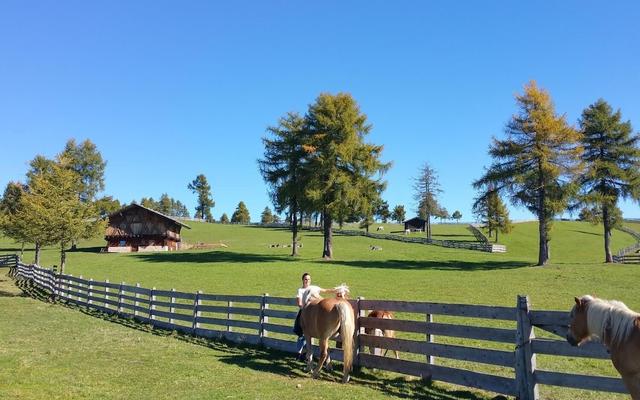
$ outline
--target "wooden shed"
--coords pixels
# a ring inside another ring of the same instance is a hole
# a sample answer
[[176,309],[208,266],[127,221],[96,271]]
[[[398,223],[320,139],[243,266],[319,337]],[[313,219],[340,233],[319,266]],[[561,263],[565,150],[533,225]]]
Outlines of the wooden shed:
[[406,230],[415,231],[426,231],[426,220],[422,219],[418,217],[414,217],[414,218],[404,221],[404,228],[406,232]]
[[110,215],[105,236],[107,243],[106,251],[111,252],[163,251],[179,250],[181,241],[180,231],[182,227],[191,228],[181,222],[156,211],[137,204],[131,204]]

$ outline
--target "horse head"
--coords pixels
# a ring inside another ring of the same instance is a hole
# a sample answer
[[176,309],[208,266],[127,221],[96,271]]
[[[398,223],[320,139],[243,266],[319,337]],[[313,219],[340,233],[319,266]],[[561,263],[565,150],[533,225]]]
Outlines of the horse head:
[[349,287],[344,283],[342,283],[342,284],[334,288],[335,294],[336,292],[336,297],[339,298],[348,299],[348,296],[350,292]]
[[579,345],[586,340],[590,338],[592,334],[589,330],[587,315],[588,304],[593,300],[593,296],[586,295],[579,298],[575,297],[575,303],[570,313],[570,321],[566,338],[567,342],[573,346]]

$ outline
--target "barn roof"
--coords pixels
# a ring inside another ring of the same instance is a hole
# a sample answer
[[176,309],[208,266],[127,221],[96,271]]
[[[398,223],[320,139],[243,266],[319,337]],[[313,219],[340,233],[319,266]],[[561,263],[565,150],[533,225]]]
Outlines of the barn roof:
[[191,229],[189,226],[180,221],[161,213],[157,211],[143,206],[135,203],[133,203],[109,215],[109,218],[116,215],[121,214],[133,208],[137,207],[162,217],[175,223],[187,228],[187,229]]
[[410,223],[415,222],[422,223],[426,223],[426,220],[418,217],[415,217],[404,221],[403,223]]

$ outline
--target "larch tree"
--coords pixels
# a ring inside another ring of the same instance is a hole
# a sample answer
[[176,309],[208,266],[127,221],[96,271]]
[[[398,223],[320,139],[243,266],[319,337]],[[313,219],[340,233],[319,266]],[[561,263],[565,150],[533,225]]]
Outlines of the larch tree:
[[620,110],[614,112],[612,108],[606,101],[600,99],[583,111],[579,123],[584,151],[582,157],[585,167],[578,180],[581,190],[581,201],[591,207],[591,222],[602,222],[604,229],[604,240],[605,262],[609,263],[613,262],[610,244],[612,230],[621,220],[620,211],[617,206],[619,199],[627,199],[640,200],[640,150],[638,146],[640,138],[633,133],[630,121],[623,122]]
[[575,194],[577,186],[571,182],[579,167],[579,157],[582,150],[579,144],[580,133],[567,124],[564,116],[557,115],[549,93],[537,86],[535,82],[529,82],[524,89],[524,94],[515,96],[519,110],[507,124],[505,131],[507,137],[502,140],[494,138],[489,150],[494,161],[482,177],[473,183],[476,189],[491,185],[498,191],[506,190],[514,205],[523,205],[537,217],[539,225],[539,239],[538,266],[546,265],[550,258],[549,243],[553,217],[567,208],[569,198]]
[[436,172],[427,162],[420,168],[419,175],[414,180],[414,199],[417,204],[417,210],[419,217],[426,220],[426,232],[427,238],[431,239],[431,217],[440,215],[442,208],[438,202],[437,198],[438,194],[442,192]]
[[296,256],[298,252],[298,232],[299,228],[298,217],[303,210],[305,202],[305,183],[307,182],[306,153],[303,147],[305,140],[305,119],[296,113],[288,113],[280,118],[276,126],[268,127],[267,132],[271,135],[262,139],[265,148],[264,157],[258,161],[260,172],[267,184],[270,197],[277,213],[286,212],[290,217],[290,224],[292,232],[292,256]]
[[356,102],[350,94],[344,93],[333,94],[323,93],[309,107],[306,119],[309,135],[304,147],[307,153],[307,169],[312,172],[308,178],[306,196],[313,201],[314,208],[322,213],[323,229],[323,245],[322,258],[333,259],[332,225],[337,216],[342,215],[362,214],[368,204],[372,204],[374,199],[370,195],[375,192],[377,198],[386,185],[382,177],[391,164],[381,162],[382,146],[366,143],[365,139],[371,130],[366,115],[361,112]]
[[21,201],[26,188],[19,182],[9,182],[5,188],[0,204],[0,231],[4,236],[8,237],[21,244],[21,249],[20,258],[23,259],[25,243],[31,240],[25,232],[23,223],[17,215],[22,206]]
[[75,139],[71,139],[67,141],[64,149],[59,157],[65,160],[65,166],[75,172],[78,176],[80,180],[80,197],[81,201],[86,202],[94,201],[95,197],[100,191],[104,190],[104,174],[106,163],[103,159],[101,154],[94,143],[87,139],[80,144],[76,143]]
[[250,224],[250,216],[249,211],[243,201],[240,201],[236,209],[232,215],[231,219],[231,223],[246,224]]
[[395,220],[396,222],[401,223],[405,220],[406,216],[405,208],[404,205],[396,205],[393,210],[392,214],[391,215],[392,220]]
[[261,214],[261,224],[270,224],[274,222],[274,217],[272,211],[267,205]]
[[199,219],[204,219],[208,222],[213,222],[213,218],[210,210],[216,205],[211,194],[211,188],[204,174],[199,174],[192,182],[188,184],[188,189],[195,193],[197,193],[198,197],[197,205],[195,209],[196,211],[194,218]]

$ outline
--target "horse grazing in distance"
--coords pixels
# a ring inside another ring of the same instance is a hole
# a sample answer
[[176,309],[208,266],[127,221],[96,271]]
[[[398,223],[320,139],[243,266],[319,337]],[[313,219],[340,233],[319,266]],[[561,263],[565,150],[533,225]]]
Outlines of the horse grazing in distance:
[[[374,328],[365,328],[365,334],[370,335],[381,336],[389,338],[395,338],[395,332],[394,330]],[[371,318],[394,319],[394,315],[392,312],[383,310],[373,310],[366,316]],[[370,354],[376,355],[377,348],[369,347]],[[399,360],[399,355],[397,350],[392,350],[395,354],[395,358]],[[388,353],[389,349],[385,349],[383,356],[384,356]]]
[[599,338],[609,351],[613,365],[620,374],[633,400],[640,400],[640,314],[631,310],[621,302],[613,300],[604,300],[588,295],[575,298],[575,304],[571,311],[569,329],[566,338],[569,343],[574,346],[579,345],[593,338]]
[[318,338],[321,352],[317,367],[313,372],[313,377],[317,378],[324,363],[329,359],[328,348],[330,338],[339,333],[342,341],[343,357],[343,375],[342,382],[347,384],[352,366],[355,325],[354,312],[352,306],[345,298],[349,288],[344,284],[335,288],[338,297],[332,298],[322,298],[319,293],[319,288],[314,286],[309,287],[303,294],[303,306],[300,318],[300,322],[306,341],[307,351],[306,361],[310,371],[313,366],[312,356],[313,352],[312,343],[312,338]]

